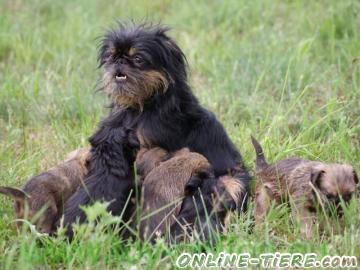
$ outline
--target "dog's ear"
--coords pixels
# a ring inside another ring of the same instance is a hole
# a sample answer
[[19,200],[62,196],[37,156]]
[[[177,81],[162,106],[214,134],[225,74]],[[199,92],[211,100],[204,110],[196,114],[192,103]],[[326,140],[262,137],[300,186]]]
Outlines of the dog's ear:
[[311,178],[310,180],[313,185],[318,188],[320,188],[321,181],[322,175],[326,172],[323,170],[313,170],[311,173]]
[[353,173],[355,184],[358,184],[359,183],[359,179],[357,174],[355,170],[353,170]]
[[[174,79],[175,78],[171,77],[172,73],[176,71],[177,75],[178,76],[182,77],[183,81],[187,76],[186,68],[187,64],[187,60],[185,55],[180,48],[173,39],[169,37],[166,33],[168,29],[164,30],[166,31],[162,30],[158,33],[162,44],[166,50],[168,55],[166,57],[166,63],[167,67],[164,71],[168,76],[169,77],[169,81],[170,83],[174,83]],[[167,71],[171,70],[171,72]]]
[[192,176],[189,180],[185,186],[184,190],[185,196],[193,196],[194,194],[198,189],[201,185],[202,183],[202,179],[198,176]]
[[0,193],[1,193],[8,196],[12,198],[16,201],[26,201],[24,200],[30,198],[31,197],[22,190],[17,188],[7,187],[0,186]]

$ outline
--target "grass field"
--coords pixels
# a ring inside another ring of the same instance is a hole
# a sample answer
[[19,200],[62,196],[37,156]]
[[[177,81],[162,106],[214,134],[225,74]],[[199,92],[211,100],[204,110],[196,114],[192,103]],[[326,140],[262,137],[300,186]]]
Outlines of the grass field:
[[[97,39],[117,19],[126,20],[163,22],[173,28],[171,35],[178,41],[188,58],[190,69],[190,83],[203,105],[214,111],[243,155],[247,165],[253,170],[254,152],[249,139],[251,133],[261,141],[270,162],[289,156],[295,156],[329,162],[348,162],[360,172],[360,1],[283,1],[279,0],[179,1],[136,0],[128,1],[102,1],[0,0],[0,185],[20,186],[31,176],[55,165],[71,150],[87,144],[87,139],[95,129],[98,121],[107,113],[105,96],[95,91],[99,73],[96,67]],[[292,224],[285,206],[270,211],[265,228],[250,233],[252,223],[251,204],[249,213],[239,217],[232,217],[230,228],[219,240],[216,246],[194,242],[168,248],[161,240],[154,246],[138,241],[124,243],[113,233],[90,232],[85,228],[80,240],[69,244],[63,237],[53,238],[38,237],[30,233],[16,234],[12,204],[10,199],[0,196],[0,269],[55,269],[62,268],[99,269],[110,268],[133,269],[172,269],[180,252],[248,252],[255,256],[265,252],[314,252],[320,255],[356,255],[360,260],[360,201],[353,201],[346,210],[344,219],[332,221],[310,241],[301,240],[298,226]]]

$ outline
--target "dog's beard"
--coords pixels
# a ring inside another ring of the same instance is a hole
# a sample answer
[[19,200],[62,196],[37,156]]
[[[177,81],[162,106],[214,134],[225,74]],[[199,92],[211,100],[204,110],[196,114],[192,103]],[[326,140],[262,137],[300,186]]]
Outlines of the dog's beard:
[[126,73],[126,81],[118,83],[115,78],[113,68],[105,68],[102,80],[102,84],[101,87],[106,94],[110,97],[114,104],[120,107],[136,107],[142,110],[146,101],[158,94],[163,94],[167,91],[169,83],[166,77],[160,72],[155,70],[143,71],[139,71],[139,70]]

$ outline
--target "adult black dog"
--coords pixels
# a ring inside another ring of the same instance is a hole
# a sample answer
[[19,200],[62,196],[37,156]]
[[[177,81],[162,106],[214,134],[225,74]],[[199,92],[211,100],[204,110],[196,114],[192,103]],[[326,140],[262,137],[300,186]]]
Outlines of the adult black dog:
[[[99,52],[99,64],[103,71],[102,86],[103,91],[108,94],[112,101],[112,109],[110,114],[100,125],[99,129],[90,139],[92,155],[89,172],[85,180],[85,186],[79,189],[66,203],[64,223],[69,226],[78,219],[82,223],[86,218],[79,206],[91,204],[94,200],[101,200],[112,201],[108,209],[115,215],[119,215],[124,212],[124,206],[129,194],[134,187],[133,164],[137,148],[136,137],[143,146],[149,147],[157,146],[171,152],[187,147],[192,151],[200,153],[205,156],[213,167],[216,177],[236,171],[232,175],[241,183],[242,189],[233,192],[239,192],[237,206],[239,210],[245,205],[248,191],[250,177],[244,165],[240,154],[230,140],[223,127],[212,113],[201,106],[191,90],[187,82],[187,64],[185,56],[179,47],[167,34],[168,28],[158,25],[131,25],[119,24],[116,28],[107,32],[102,40]],[[72,233],[70,226],[68,232]]]

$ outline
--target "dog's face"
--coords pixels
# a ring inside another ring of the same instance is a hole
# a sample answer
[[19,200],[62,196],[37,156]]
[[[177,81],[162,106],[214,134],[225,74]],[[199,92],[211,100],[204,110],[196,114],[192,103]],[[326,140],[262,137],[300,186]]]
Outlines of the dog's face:
[[[185,187],[185,197],[182,203],[181,208],[177,217],[177,221],[171,226],[170,233],[173,238],[172,241],[182,241],[186,236],[192,234],[192,229],[195,229],[199,236],[203,240],[216,240],[212,238],[217,235],[218,232],[223,230],[225,219],[230,210],[234,210],[237,207],[235,199],[232,195],[235,188],[228,184],[228,179],[218,179],[210,174],[203,173],[193,177],[189,181]],[[237,186],[238,190],[236,192],[242,192],[243,187]],[[194,228],[191,227],[193,223]]]
[[145,102],[157,95],[162,95],[168,90],[169,86],[177,81],[186,79],[186,64],[185,56],[173,40],[166,36],[167,28],[159,26],[144,25],[136,26],[119,24],[117,28],[111,30],[103,37],[99,53],[99,64],[103,69],[102,88],[111,98],[115,104],[124,107],[134,107],[143,108]]
[[33,196],[29,195],[20,189],[9,187],[0,187],[0,193],[1,193],[10,197],[14,200],[14,208],[16,217],[19,221],[16,223],[18,228],[20,229],[23,222],[20,220],[25,219],[29,221],[34,224],[37,230],[42,233],[46,233],[50,234],[54,229],[54,221],[58,218],[58,214],[57,207],[54,201],[44,197],[38,196]]
[[358,178],[356,173],[353,167],[349,165],[335,164],[322,164],[314,169],[313,174],[312,172],[311,180],[314,185],[320,192],[325,201],[331,203],[338,205],[342,199],[344,202],[348,202],[352,197],[356,189],[358,182]]

